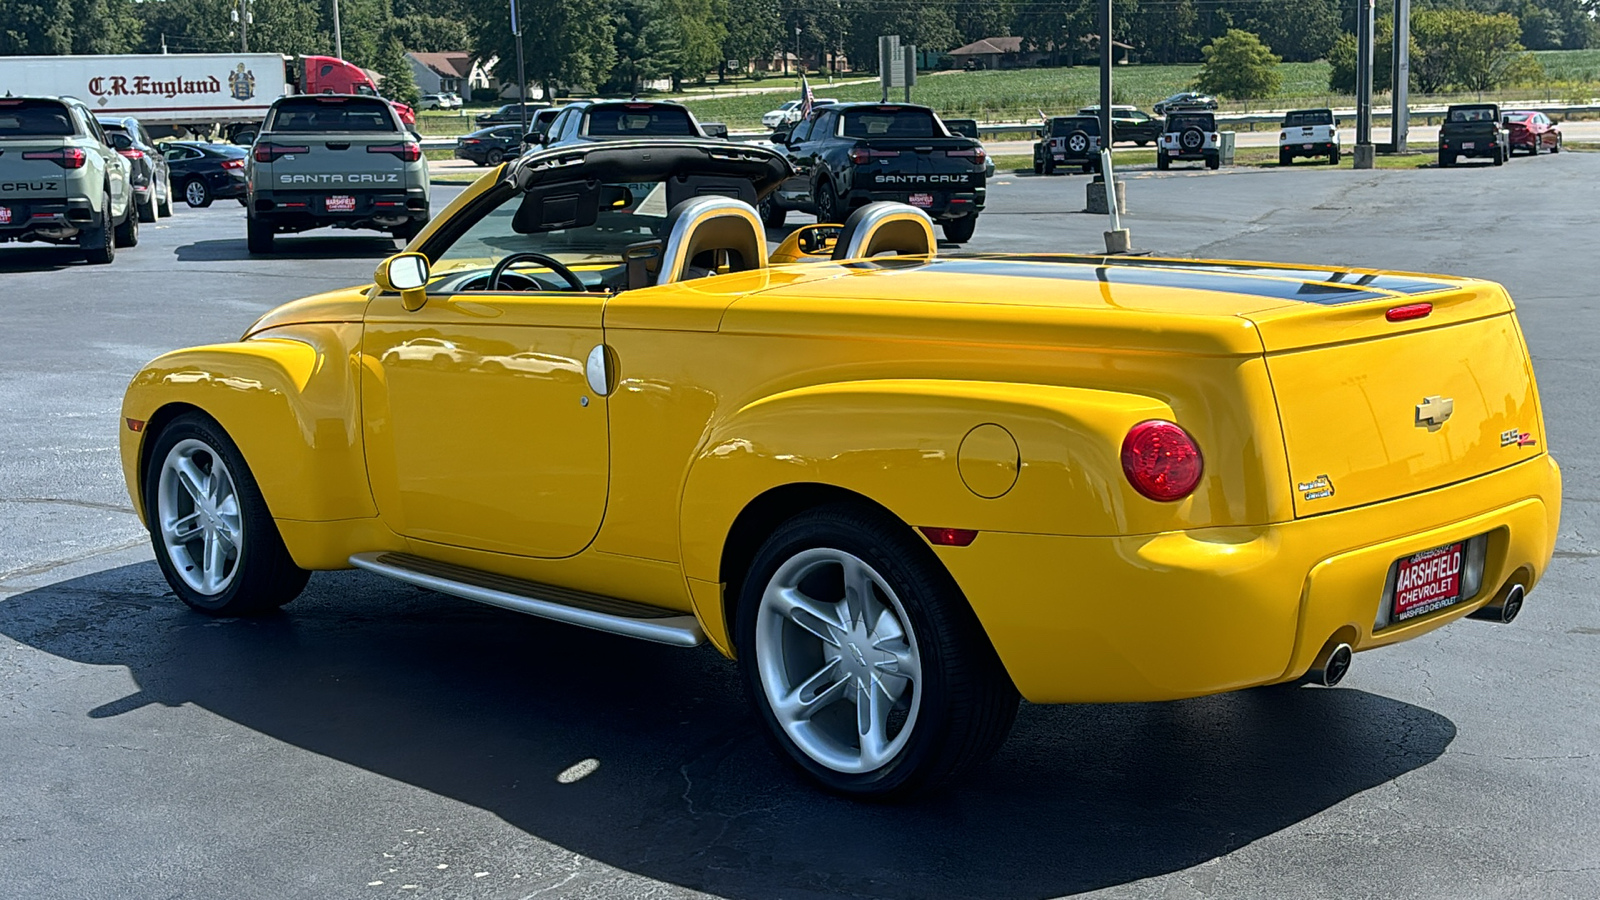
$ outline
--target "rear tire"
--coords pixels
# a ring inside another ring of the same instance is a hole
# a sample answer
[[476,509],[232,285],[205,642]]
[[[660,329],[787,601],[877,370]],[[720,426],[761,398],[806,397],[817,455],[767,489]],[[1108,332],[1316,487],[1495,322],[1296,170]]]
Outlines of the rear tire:
[[1161,154],[1158,149],[1158,155],[1156,159],[1156,166],[1158,171],[1167,171],[1171,162],[1167,156]]
[[139,213],[136,200],[130,200],[122,222],[116,226],[114,237],[116,245],[121,248],[132,248],[138,244],[138,227],[142,217]]
[[247,248],[249,253],[266,255],[274,252],[274,230],[269,224],[263,223],[253,217],[247,217]]
[[829,791],[862,798],[904,797],[933,791],[986,760],[1003,742],[1015,717],[1019,696],[959,588],[912,529],[878,510],[841,504],[809,510],[779,527],[762,545],[744,581],[734,628],[738,662],[749,696],[780,754]]
[[1053,176],[1055,173],[1055,167],[1053,157],[1047,156],[1043,162],[1043,174],[1046,176]]
[[103,265],[113,263],[115,256],[115,248],[114,231],[111,220],[111,196],[107,193],[103,195],[100,222],[97,227],[84,229],[80,232],[79,243],[85,259],[90,264]]
[[1220,167],[1220,156],[1208,156],[1205,160],[1205,165],[1212,170],[1218,170]]
[[1456,155],[1440,151],[1438,162],[1439,167],[1444,168],[1455,166],[1456,159]]
[[1551,151],[1552,154],[1560,153],[1562,150],[1562,141],[1559,136],[1557,142],[1552,146]]
[[1506,161],[1507,155],[1509,151],[1502,152],[1498,150],[1493,158],[1493,166],[1502,166]]
[[188,180],[184,185],[185,199],[186,203],[192,208],[202,208],[209,207],[213,200],[212,191],[202,178],[195,177]]
[[224,430],[212,418],[192,412],[170,422],[154,440],[143,479],[145,513],[158,565],[178,598],[198,612],[219,616],[253,615],[273,611],[301,594],[310,573],[294,564],[245,460]]
[[151,187],[148,203],[136,203],[137,215],[139,222],[148,224],[157,221],[158,215],[155,186]]
[[169,174],[164,180],[163,185],[164,191],[162,199],[158,202],[157,212],[160,217],[170,217],[173,215],[172,196],[172,187]]
[[412,240],[429,224],[427,219],[411,220],[390,230],[395,239],[408,243]]
[[1341,152],[1336,148],[1330,155],[1330,164],[1337,167],[1341,161]]
[[1286,151],[1280,149],[1279,159],[1278,163],[1280,167],[1286,167],[1292,165],[1293,159],[1291,155]]
[[843,223],[839,199],[830,181],[824,180],[818,183],[816,201],[816,217],[818,223],[839,225]]
[[777,205],[772,196],[770,195],[761,200],[757,209],[764,226],[771,228],[780,228],[784,226],[787,214],[787,210]]
[[958,219],[942,222],[941,227],[946,239],[954,243],[965,243],[971,240],[974,234],[978,217],[976,213]]

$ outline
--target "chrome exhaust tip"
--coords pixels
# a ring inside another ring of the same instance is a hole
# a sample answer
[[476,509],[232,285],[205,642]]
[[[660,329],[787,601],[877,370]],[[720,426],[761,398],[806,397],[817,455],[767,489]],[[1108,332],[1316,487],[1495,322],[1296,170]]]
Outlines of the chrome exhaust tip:
[[1505,593],[1488,604],[1469,614],[1470,618],[1502,624],[1510,624],[1520,612],[1525,598],[1525,588],[1520,584],[1513,584]]
[[1342,642],[1329,644],[1318,657],[1306,675],[1304,681],[1326,687],[1333,687],[1340,683],[1348,673],[1353,657],[1353,651],[1349,644]]

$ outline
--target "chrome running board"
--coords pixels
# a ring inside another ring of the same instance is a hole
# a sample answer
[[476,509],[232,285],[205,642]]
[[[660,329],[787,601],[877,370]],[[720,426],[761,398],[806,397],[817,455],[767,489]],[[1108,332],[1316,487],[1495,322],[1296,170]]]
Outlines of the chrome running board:
[[348,561],[355,567],[420,587],[525,614],[648,641],[682,647],[696,647],[706,639],[694,615],[580,591],[502,576],[402,553],[378,552],[353,554]]

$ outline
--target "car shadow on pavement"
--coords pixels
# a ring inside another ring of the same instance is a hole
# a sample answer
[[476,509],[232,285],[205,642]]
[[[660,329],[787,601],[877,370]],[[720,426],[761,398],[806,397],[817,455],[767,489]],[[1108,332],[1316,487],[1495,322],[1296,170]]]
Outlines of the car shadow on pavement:
[[[715,654],[635,642],[483,607],[354,572],[318,574],[305,595],[280,614],[253,620],[215,620],[190,612],[173,599],[151,562],[16,594],[0,604],[0,633],[46,653],[84,665],[126,667],[139,690],[95,709],[60,709],[60,715],[105,719],[149,706],[193,704],[268,737],[490,812],[529,835],[619,869],[722,897],[1041,898],[1118,885],[1199,865],[1294,825],[1437,759],[1456,736],[1454,724],[1437,713],[1356,689],[1268,689],[1172,703],[1023,708],[1011,739],[994,761],[945,794],[911,804],[863,804],[818,793],[778,761],[756,729],[732,665]],[[239,796],[240,809],[271,805],[270,797]],[[560,776],[588,760],[588,777]]]
[[83,256],[83,251],[73,246],[62,246],[39,243],[0,246],[0,273],[13,272],[36,272],[53,271],[75,266],[87,266]]
[[268,255],[249,254],[245,238],[198,241],[178,246],[175,251],[178,260],[184,262],[204,262],[244,260],[263,261],[279,258],[288,259],[328,259],[361,258],[383,259],[400,251],[401,245],[395,240],[374,235],[361,234],[356,236],[279,236],[274,243],[274,252]]

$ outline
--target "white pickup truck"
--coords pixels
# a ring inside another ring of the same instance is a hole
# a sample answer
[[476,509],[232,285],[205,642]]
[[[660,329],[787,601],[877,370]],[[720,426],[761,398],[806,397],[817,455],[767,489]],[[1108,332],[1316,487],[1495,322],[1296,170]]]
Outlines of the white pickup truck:
[[1296,157],[1327,157],[1330,164],[1338,165],[1341,158],[1341,150],[1336,122],[1331,109],[1307,109],[1287,112],[1283,121],[1279,137],[1279,166],[1291,166]]

